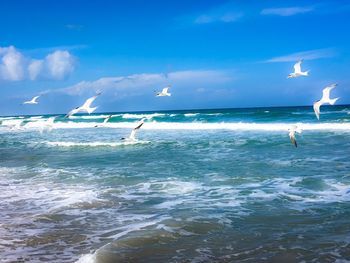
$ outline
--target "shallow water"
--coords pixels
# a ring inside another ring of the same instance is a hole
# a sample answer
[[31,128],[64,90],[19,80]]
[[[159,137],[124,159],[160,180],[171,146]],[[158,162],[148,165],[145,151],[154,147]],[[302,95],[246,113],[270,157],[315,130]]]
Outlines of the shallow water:
[[[350,259],[350,148],[349,107],[340,106],[322,108],[321,120],[317,121],[310,108],[285,108],[137,113],[120,113],[105,127],[93,127],[102,123],[107,114],[76,117],[68,121],[58,117],[51,132],[41,128],[47,116],[23,116],[20,127],[13,128],[6,123],[20,118],[1,118],[0,139],[0,254],[2,262],[259,262],[345,262]],[[127,136],[139,118],[152,117],[139,132],[137,143],[121,142],[119,138]],[[296,123],[305,130],[297,137],[299,148],[294,148],[289,141],[287,128]]]

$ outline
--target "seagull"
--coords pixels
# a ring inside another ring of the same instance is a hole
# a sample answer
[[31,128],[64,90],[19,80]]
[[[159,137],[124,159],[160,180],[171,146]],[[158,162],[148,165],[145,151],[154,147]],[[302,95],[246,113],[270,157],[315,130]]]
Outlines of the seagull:
[[326,103],[331,104],[329,105],[334,105],[334,104],[339,98],[330,99],[330,91],[336,87],[338,85],[336,84],[332,84],[323,89],[323,95],[321,99],[313,104],[313,108],[315,113],[318,120],[320,119],[320,106]]
[[92,108],[90,107],[93,102],[101,93],[97,93],[96,95],[86,100],[84,104],[82,106],[78,107],[77,107],[69,112],[65,117],[66,118],[68,118],[73,115],[80,112],[86,112],[90,114],[96,110],[98,108],[96,107]]
[[303,61],[304,60],[299,60],[294,66],[294,72],[289,74],[287,78],[294,78],[304,76],[308,76],[309,71],[302,72],[301,69],[301,65]]
[[31,100],[23,102],[23,104],[38,104],[37,100],[40,96],[41,95],[37,96],[36,96],[31,99]]
[[292,144],[296,147],[297,147],[297,143],[295,137],[295,132],[299,133],[299,134],[303,131],[296,125],[291,126],[288,130],[289,132],[289,136]]
[[168,87],[163,88],[161,92],[157,92],[156,95],[158,97],[167,96],[171,96],[171,92],[170,94],[168,91],[170,87],[170,85],[166,86]]
[[137,125],[135,128],[133,128],[128,138],[121,138],[121,140],[134,141],[138,140],[135,138],[136,132],[139,129],[143,126],[144,122],[146,119],[147,118],[143,118]]
[[99,124],[95,125],[95,127],[103,126],[115,115],[110,115],[106,117],[101,125],[97,125]]

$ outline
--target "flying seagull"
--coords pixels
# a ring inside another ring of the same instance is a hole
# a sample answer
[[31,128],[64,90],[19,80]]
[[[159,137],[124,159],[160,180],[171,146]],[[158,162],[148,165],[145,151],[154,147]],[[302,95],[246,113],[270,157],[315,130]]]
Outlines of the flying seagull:
[[69,112],[65,117],[66,118],[68,118],[73,115],[77,113],[82,112],[80,113],[86,112],[90,114],[96,110],[97,108],[98,107],[91,108],[91,105],[93,102],[101,93],[97,93],[96,95],[86,100],[84,104],[82,105],[83,106],[77,107]]
[[115,115],[110,115],[106,117],[101,125],[98,124],[94,126],[96,127],[103,126]]
[[170,94],[168,91],[170,87],[170,85],[166,86],[168,87],[163,88],[161,92],[157,92],[156,95],[158,97],[167,96],[171,96],[171,92]]
[[137,125],[135,128],[133,128],[128,138],[121,138],[121,140],[134,141],[136,141],[136,136],[135,138],[136,132],[136,131],[142,127],[146,118],[143,118]]
[[320,106],[326,103],[331,104],[329,105],[334,105],[334,104],[339,98],[330,99],[330,91],[336,87],[338,85],[336,84],[332,84],[323,89],[323,95],[321,99],[313,104],[313,108],[315,113],[318,120],[320,119]]
[[297,147],[297,142],[295,138],[295,132],[299,133],[299,134],[303,131],[296,125],[291,126],[288,130],[289,132],[289,136],[292,144],[296,147]]
[[294,78],[304,76],[308,76],[309,71],[302,72],[301,69],[301,65],[303,61],[304,60],[299,60],[294,66],[294,72],[289,74],[287,78]]
[[31,100],[23,102],[23,104],[38,104],[38,103],[37,99],[41,96],[39,95],[40,96],[36,96],[31,99]]

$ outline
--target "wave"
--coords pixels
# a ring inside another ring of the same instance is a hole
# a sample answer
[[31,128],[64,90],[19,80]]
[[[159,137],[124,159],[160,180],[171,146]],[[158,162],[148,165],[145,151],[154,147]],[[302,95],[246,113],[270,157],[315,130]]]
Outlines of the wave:
[[124,119],[134,119],[149,118],[165,116],[167,114],[158,113],[154,113],[152,114],[123,114],[122,117]]
[[19,117],[0,117],[0,121],[9,120],[18,119],[22,119],[25,117],[21,116],[17,116]]
[[183,115],[186,117],[191,117],[199,115],[199,113],[187,113]]
[[[151,122],[146,122],[141,129],[152,130],[226,130],[249,131],[287,131],[295,123],[247,123],[241,122],[223,123],[205,123],[193,122],[189,123],[177,122],[158,122],[155,121]],[[307,130],[324,131],[350,131],[350,123],[297,123],[298,127],[305,131]],[[68,122],[54,122],[52,129],[68,129],[91,128],[96,128],[97,122],[93,122],[79,123],[70,121]],[[135,122],[119,122],[115,123],[108,123],[104,124],[103,128],[124,128],[131,129],[135,127]],[[27,128],[42,128],[42,122],[33,122],[26,124]]]
[[42,116],[33,116],[27,119],[32,120],[42,119],[44,117]]
[[74,263],[95,263],[96,261],[96,255],[94,254],[86,254],[82,256],[80,257],[82,258],[77,259],[79,260]]
[[[294,123],[255,123],[233,122],[228,123],[224,122],[218,123],[188,122],[190,123],[178,122],[159,122],[154,121],[150,122],[146,122],[141,129],[152,130],[222,130],[245,131],[287,131]],[[350,122],[344,123],[297,123],[298,127],[305,131],[350,131]],[[73,129],[92,128],[97,129],[97,126],[102,124],[98,122],[73,122],[75,121],[61,122],[57,121],[49,128],[56,129]],[[133,129],[135,126],[135,122],[117,122],[104,124],[102,128],[120,128]],[[45,122],[41,120],[29,122],[21,128],[29,129],[41,129],[45,126]],[[11,126],[20,122],[20,120],[7,120],[2,122],[2,126]]]
[[[64,185],[54,183],[50,181],[49,185],[45,179],[53,175],[65,174],[75,175],[75,173],[67,170],[38,167],[40,168],[29,169],[25,167],[18,167],[14,168],[0,167],[1,177],[0,175],[1,181],[4,185],[7,185],[6,189],[2,188],[0,195],[1,199],[4,200],[4,205],[13,206],[17,203],[25,203],[29,207],[41,207],[48,213],[52,213],[64,210],[66,214],[68,208],[73,210],[86,203],[93,204],[104,201],[100,199],[96,190],[90,187],[84,187],[80,185],[62,186]],[[33,172],[41,175],[40,177],[34,178],[35,183],[29,184],[24,180],[18,180],[17,176],[27,172]]]
[[[103,119],[108,117],[109,116],[111,115],[80,115],[80,116],[78,115],[76,116],[70,116],[69,119]],[[113,115],[115,117],[120,116],[122,115]]]
[[151,142],[149,141],[135,140],[137,141],[112,142],[65,142],[61,141],[53,142],[46,142],[44,143],[50,146],[69,147],[100,147],[104,146],[113,147],[123,146],[141,144],[146,144]]

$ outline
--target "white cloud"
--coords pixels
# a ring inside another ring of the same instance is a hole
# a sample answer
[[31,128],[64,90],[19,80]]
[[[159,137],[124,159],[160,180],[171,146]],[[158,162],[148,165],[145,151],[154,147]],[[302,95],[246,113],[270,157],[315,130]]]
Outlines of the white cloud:
[[203,24],[210,23],[214,21],[213,17],[206,15],[200,15],[202,16],[198,16],[195,20],[194,22],[197,24]]
[[293,16],[293,15],[305,13],[313,11],[315,9],[312,7],[287,7],[285,8],[271,8],[263,9],[261,12],[262,15],[270,15],[287,16]]
[[35,80],[39,76],[43,69],[44,65],[44,64],[43,60],[33,60],[31,61],[28,67],[28,71],[30,80]]
[[75,65],[75,60],[73,56],[67,51],[63,50],[59,50],[55,51],[48,55],[43,59],[33,59],[26,57],[18,50],[13,46],[7,47],[0,47],[0,57],[1,61],[0,66],[0,79],[11,81],[18,81],[26,79],[35,80],[39,78],[52,79],[62,79],[66,77],[74,71]]
[[213,13],[201,15],[195,18],[194,23],[197,24],[206,24],[210,23],[217,22],[229,23],[234,22],[240,19],[243,15],[242,13],[226,12],[211,12]]
[[220,23],[230,23],[238,21],[244,15],[242,11],[238,9],[237,5],[234,1],[230,1],[224,4],[218,5],[207,11],[201,14],[198,14],[187,17],[186,20],[190,18],[190,22],[196,24],[201,25],[199,24]]
[[84,26],[79,24],[66,24],[65,26],[67,29],[79,31],[82,30]]
[[4,54],[3,55],[1,59],[2,63],[0,65],[0,78],[7,80],[13,81],[17,81],[23,79],[24,75],[24,60],[23,55],[19,52],[12,46],[11,46],[7,48],[2,48],[1,47],[0,54]]
[[328,58],[336,56],[336,51],[332,48],[327,48],[323,49],[319,49],[306,51],[294,53],[288,55],[277,57],[272,58],[264,62],[288,62],[297,61],[301,59],[308,60],[314,60],[324,58]]
[[45,60],[45,63],[49,72],[49,75],[53,77],[55,79],[60,79],[64,78],[68,75],[74,71],[74,59],[72,55],[67,51],[56,51],[51,54],[48,55]]

